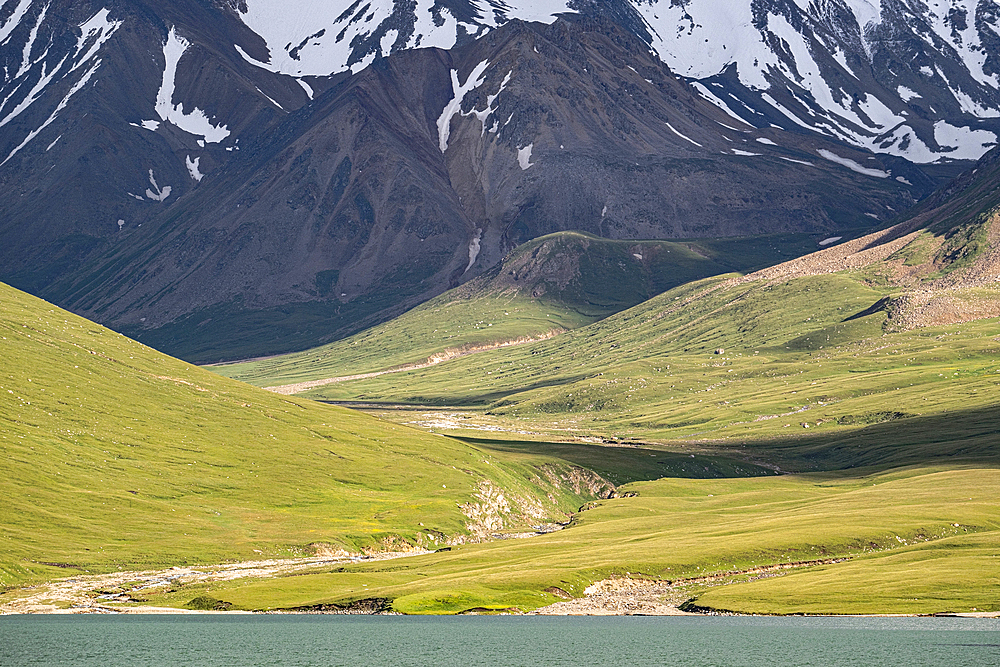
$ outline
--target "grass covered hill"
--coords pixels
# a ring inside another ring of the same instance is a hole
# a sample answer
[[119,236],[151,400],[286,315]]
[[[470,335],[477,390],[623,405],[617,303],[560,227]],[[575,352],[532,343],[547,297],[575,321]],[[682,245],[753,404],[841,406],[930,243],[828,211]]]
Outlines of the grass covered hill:
[[625,486],[634,496],[594,502],[565,530],[533,538],[462,546],[449,551],[392,562],[339,566],[297,576],[261,581],[186,586],[150,595],[150,603],[177,606],[204,594],[244,609],[308,608],[320,605],[345,605],[369,597],[391,600],[392,609],[405,613],[458,613],[470,610],[531,610],[569,597],[582,597],[589,586],[606,578],[625,578],[659,585],[659,594],[672,603],[756,613],[909,613],[999,611],[997,558],[1000,551],[1000,519],[993,498],[1000,472],[995,468],[957,467],[919,467],[874,474],[820,474],[705,480],[668,478]]
[[609,240],[578,232],[557,232],[523,244],[490,271],[411,310],[393,320],[350,337],[303,352],[215,367],[215,372],[261,386],[284,385],[382,371],[454,358],[468,352],[510,343],[526,342],[590,324],[690,281],[724,273],[752,269],[803,254],[815,248],[819,237],[802,233],[737,239],[702,240],[686,242]]
[[0,588],[65,574],[309,553],[317,548],[380,550],[481,539],[491,533],[564,518],[584,502],[611,488],[595,475],[544,455],[504,461],[468,444],[376,420],[366,415],[301,399],[281,397],[183,363],[0,283],[0,498]]

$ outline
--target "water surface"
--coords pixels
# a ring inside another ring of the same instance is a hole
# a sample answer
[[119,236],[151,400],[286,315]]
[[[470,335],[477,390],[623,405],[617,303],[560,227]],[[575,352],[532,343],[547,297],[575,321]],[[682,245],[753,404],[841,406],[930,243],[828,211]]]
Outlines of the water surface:
[[427,617],[199,615],[195,616],[14,616],[0,617],[0,666],[36,665],[239,666],[276,665],[301,666],[412,665],[582,665],[719,667],[768,666],[977,666],[1000,665],[1000,621],[993,619],[921,618],[630,617]]

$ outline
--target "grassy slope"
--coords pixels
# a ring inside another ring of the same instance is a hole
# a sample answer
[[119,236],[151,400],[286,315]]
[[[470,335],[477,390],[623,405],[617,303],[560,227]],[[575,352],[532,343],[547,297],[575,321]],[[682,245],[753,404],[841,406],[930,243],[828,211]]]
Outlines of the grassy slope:
[[467,520],[457,505],[472,501],[482,479],[506,490],[515,511],[519,500],[541,504],[553,518],[562,518],[589,497],[539,480],[539,465],[548,464],[557,475],[568,467],[556,459],[534,456],[507,463],[464,443],[383,422],[361,414],[300,399],[286,399],[180,362],[0,283],[0,491],[0,588],[65,572],[59,566],[95,571],[304,553],[310,543],[323,542],[350,549],[390,547],[402,540],[433,547],[431,537],[465,535]]
[[263,387],[377,371],[424,361],[437,353],[544,335],[553,331],[575,329],[632,306],[666,290],[700,278],[736,270],[742,271],[803,254],[815,248],[816,237],[802,234],[689,242],[607,240],[576,232],[563,232],[536,239],[517,248],[503,263],[490,272],[417,307],[395,319],[345,339],[306,351],[267,359],[215,367],[215,372]]
[[[864,471],[736,480],[660,480],[633,484],[640,497],[606,501],[579,516],[573,528],[541,538],[473,546],[411,560],[346,567],[344,571],[212,588],[209,594],[248,608],[301,606],[385,595],[407,612],[458,611],[478,606],[531,608],[555,599],[543,589],[554,584],[578,594],[589,582],[615,572],[675,578],[777,562],[856,554],[849,563],[704,592],[697,604],[741,610],[854,612],[875,610],[922,612],[996,608],[994,559],[999,518],[991,496],[999,481],[996,469],[997,322],[992,320],[885,335],[886,312],[870,307],[894,289],[874,271],[803,278],[776,284],[751,283],[719,290],[678,310],[672,307],[714,281],[682,287],[601,322],[542,343],[469,357],[429,369],[324,389],[338,396],[480,405],[508,419],[592,433],[663,440],[665,450],[742,452],[800,470],[877,466]],[[494,443],[495,462],[536,457],[543,445]],[[204,589],[192,586],[155,601],[182,604]],[[902,562],[921,578],[907,581],[893,568]],[[210,381],[170,374],[212,391]],[[859,593],[858,582],[867,577],[878,582]],[[965,584],[957,587],[955,563],[961,564]],[[587,456],[551,450],[565,461]],[[271,397],[276,405],[310,405]]]
[[[315,397],[476,406],[512,423],[530,419],[534,428],[571,429],[580,434],[670,442],[687,449],[709,439],[726,448],[739,448],[797,470],[876,464],[897,465],[919,462],[930,456],[958,453],[976,460],[995,460],[998,445],[991,436],[1000,426],[990,407],[996,402],[1000,371],[1000,325],[995,319],[886,334],[886,311],[866,312],[892,289],[866,275],[834,274],[801,278],[774,285],[760,281],[717,290],[678,309],[673,306],[718,279],[680,287],[606,320],[540,343],[476,355],[421,370],[318,388],[306,394]],[[945,438],[929,427],[943,419],[952,426]],[[996,288],[982,288],[990,299],[1000,299]],[[890,432],[872,424],[893,419]]]
[[675,580],[772,564],[850,556],[850,561],[707,590],[691,585],[684,596],[699,596],[695,603],[731,609],[788,613],[927,613],[947,611],[998,610],[996,556],[1000,543],[1000,518],[992,498],[1000,478],[996,468],[907,468],[893,472],[857,476],[818,474],[750,479],[698,480],[666,479],[629,485],[639,496],[598,502],[595,508],[581,513],[571,529],[532,539],[463,546],[450,552],[399,561],[349,566],[321,573],[276,580],[187,587],[151,598],[152,603],[181,605],[199,594],[208,594],[247,609],[282,608],[346,602],[367,597],[393,598],[395,609],[409,613],[457,612],[476,607],[530,609],[559,600],[544,589],[555,585],[578,596],[589,583],[614,574]]
[[[373,566],[287,583],[260,583],[225,592],[236,602],[254,608],[266,599],[346,601],[358,596],[362,580],[370,594],[396,598],[397,609],[412,612],[512,605],[528,608],[556,600],[543,589],[554,584],[578,594],[591,581],[618,571],[672,579],[763,564],[853,554],[852,561],[691,592],[702,607],[766,613],[916,613],[998,610],[996,558],[1000,550],[1000,515],[993,501],[998,478],[1000,418],[994,409],[1000,394],[1000,321],[991,319],[902,330],[887,304],[900,290],[891,260],[854,271],[730,285],[691,299],[721,278],[683,286],[600,322],[533,345],[476,355],[423,370],[315,389],[316,397],[458,405],[485,410],[512,426],[663,443],[651,451],[734,452],[777,463],[787,469],[841,471],[751,480],[661,480],[630,485],[641,497],[604,502],[569,530],[526,543],[474,547],[389,572]],[[990,303],[1000,302],[1000,290],[988,284],[964,289],[964,297]],[[558,450],[543,443],[495,443],[498,449]]]

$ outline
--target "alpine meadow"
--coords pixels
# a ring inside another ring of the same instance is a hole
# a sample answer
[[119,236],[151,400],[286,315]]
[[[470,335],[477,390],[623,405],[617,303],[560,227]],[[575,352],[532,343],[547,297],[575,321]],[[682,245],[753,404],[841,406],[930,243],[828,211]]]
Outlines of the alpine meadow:
[[308,0],[5,0],[0,12],[0,613],[266,613],[452,615],[816,615],[1000,617],[1000,12],[994,0],[799,2],[795,0],[437,0],[316,3]]

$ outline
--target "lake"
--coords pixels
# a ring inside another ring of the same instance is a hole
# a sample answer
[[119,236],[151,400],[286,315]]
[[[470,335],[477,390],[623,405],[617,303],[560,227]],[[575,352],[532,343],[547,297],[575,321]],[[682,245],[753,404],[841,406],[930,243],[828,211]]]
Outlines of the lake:
[[887,666],[1000,665],[1000,620],[951,618],[683,617],[426,617],[298,615],[201,615],[193,616],[91,615],[61,616],[0,616],[0,666],[17,667],[24,665],[250,666],[463,665],[613,665],[625,667],[652,665],[715,666]]

